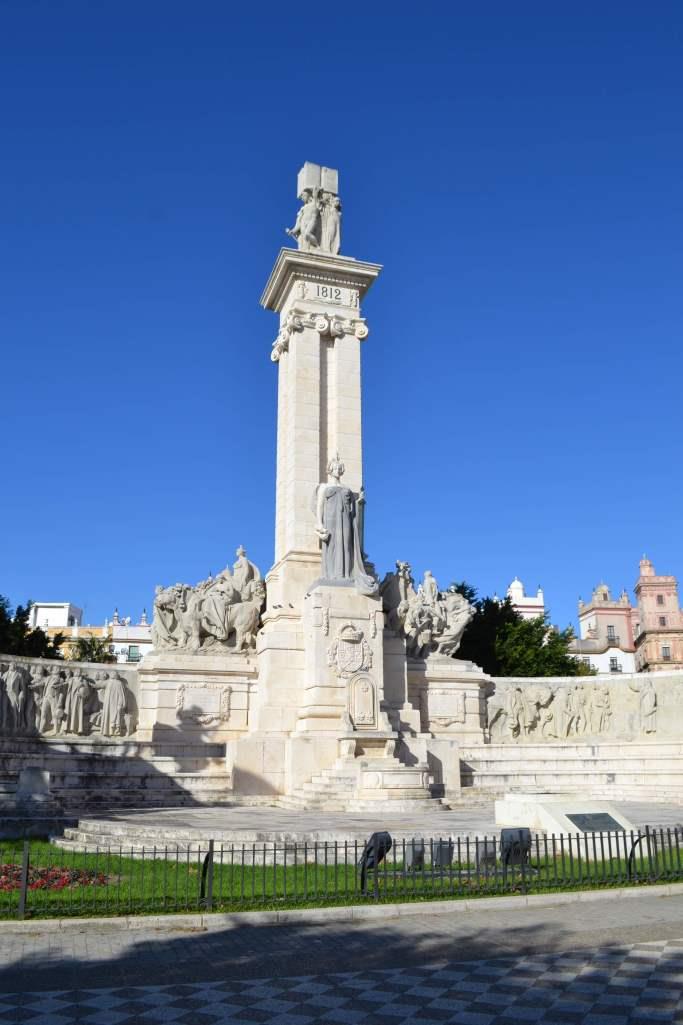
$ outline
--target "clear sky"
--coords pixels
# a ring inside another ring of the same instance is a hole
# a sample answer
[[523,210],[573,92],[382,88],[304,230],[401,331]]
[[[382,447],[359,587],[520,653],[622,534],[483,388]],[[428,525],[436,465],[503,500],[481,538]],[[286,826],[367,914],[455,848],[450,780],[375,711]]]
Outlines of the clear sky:
[[483,593],[502,592],[516,573],[530,589],[543,584],[554,621],[566,626],[598,580],[631,588],[644,550],[659,570],[683,577],[681,447],[683,174],[683,6],[677,2],[557,2],[270,4],[162,0],[0,0],[0,267],[1,417],[0,590],[12,600],[68,600],[85,607],[87,622],[102,622],[115,606],[136,620],[158,583],[194,582],[232,562],[238,543],[265,570],[273,558],[276,366],[268,359],[277,319],[257,302],[296,209],[296,172],[305,159],[340,168],[345,254],[385,264],[364,308],[371,332],[363,351],[367,547],[381,574],[399,557],[434,572],[442,586],[464,577]]

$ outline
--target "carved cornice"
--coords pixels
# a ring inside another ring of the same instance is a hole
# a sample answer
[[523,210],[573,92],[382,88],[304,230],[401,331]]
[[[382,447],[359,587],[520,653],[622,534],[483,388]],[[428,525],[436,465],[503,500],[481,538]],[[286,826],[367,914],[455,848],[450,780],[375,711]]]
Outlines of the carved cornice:
[[305,252],[285,248],[281,249],[260,301],[265,308],[280,312],[285,304],[293,285],[302,277],[315,280],[323,280],[359,289],[360,299],[364,296],[382,269],[381,265],[317,252]]

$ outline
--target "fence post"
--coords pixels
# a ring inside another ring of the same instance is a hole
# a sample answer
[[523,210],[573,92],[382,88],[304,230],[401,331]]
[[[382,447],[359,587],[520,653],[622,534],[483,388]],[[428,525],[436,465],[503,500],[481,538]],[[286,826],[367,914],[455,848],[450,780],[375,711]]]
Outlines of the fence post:
[[19,919],[24,919],[25,917],[27,899],[29,867],[29,841],[25,840],[23,846],[22,861],[18,914]]
[[379,860],[379,837],[378,833],[374,833],[374,840],[374,900],[379,902],[378,864]]
[[202,868],[200,895],[200,904],[204,906],[208,911],[212,911],[213,895],[214,848],[214,841],[209,839],[208,846],[208,850],[205,856]]

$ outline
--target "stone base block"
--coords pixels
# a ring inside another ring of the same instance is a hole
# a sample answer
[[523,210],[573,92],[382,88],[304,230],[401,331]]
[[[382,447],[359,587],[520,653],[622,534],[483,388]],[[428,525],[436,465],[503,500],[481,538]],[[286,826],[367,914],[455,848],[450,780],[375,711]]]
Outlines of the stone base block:
[[279,795],[285,793],[285,767],[288,739],[284,734],[276,735],[267,735],[262,734],[248,736],[227,742],[226,748],[226,759],[232,775],[234,795]]

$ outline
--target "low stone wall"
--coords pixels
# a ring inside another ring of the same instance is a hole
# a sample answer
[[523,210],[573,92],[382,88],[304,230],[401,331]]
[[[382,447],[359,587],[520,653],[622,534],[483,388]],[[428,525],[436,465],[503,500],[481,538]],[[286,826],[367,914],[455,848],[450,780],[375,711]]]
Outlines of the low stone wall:
[[23,737],[56,736],[88,737],[94,739],[130,737],[136,733],[139,716],[139,689],[137,668],[120,665],[19,657],[0,654],[0,736]]
[[0,656],[0,835],[26,834],[26,820],[34,821],[33,833],[51,832],[59,820],[69,819],[86,810],[145,807],[161,807],[221,803],[231,794],[231,779],[225,763],[225,745],[198,734],[195,727],[178,716],[175,728],[165,728],[163,742],[141,728],[142,700],[138,669],[114,665]]

